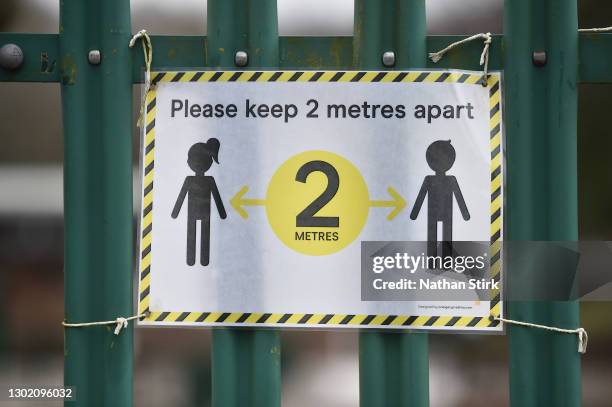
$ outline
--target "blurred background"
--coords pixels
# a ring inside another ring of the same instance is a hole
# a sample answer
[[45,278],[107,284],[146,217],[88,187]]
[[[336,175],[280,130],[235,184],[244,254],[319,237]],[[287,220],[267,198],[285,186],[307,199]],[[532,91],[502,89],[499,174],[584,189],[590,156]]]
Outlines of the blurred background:
[[[59,84],[0,83],[0,132],[2,139],[0,150],[0,262],[0,384],[61,384],[63,379],[63,272],[62,154],[63,148]],[[210,334],[209,330],[177,329],[138,329],[135,334],[135,406],[208,406],[210,398]],[[341,407],[358,406],[358,338],[354,332],[283,332],[283,405],[294,407],[318,405]],[[507,340],[505,336],[456,335],[430,334],[430,389],[432,406],[508,406]],[[580,89],[579,126],[579,181],[580,233],[583,240],[612,240],[612,168],[609,157],[612,147],[612,132],[607,121],[610,85],[583,85]],[[582,357],[584,406],[612,406],[612,331],[612,302],[587,302],[581,308],[583,325],[590,334],[589,352]],[[278,0],[280,35],[352,35],[353,0]],[[478,32],[502,33],[503,0],[426,0],[429,34],[472,34]],[[163,1],[159,0],[131,0],[133,32],[143,27],[155,34],[206,35],[206,8],[204,0]],[[0,32],[58,32],[59,0],[1,0],[0,5]],[[581,28],[612,26],[612,2],[605,0],[580,0],[579,5]],[[138,112],[140,89],[134,88],[134,115]],[[139,138],[134,130],[135,152]],[[62,404],[37,402],[37,406]]]

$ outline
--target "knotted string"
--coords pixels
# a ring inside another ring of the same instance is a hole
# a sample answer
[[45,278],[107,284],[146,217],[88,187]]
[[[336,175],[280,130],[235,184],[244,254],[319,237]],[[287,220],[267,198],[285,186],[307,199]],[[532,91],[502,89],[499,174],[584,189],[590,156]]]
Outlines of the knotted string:
[[484,39],[484,47],[480,59],[480,66],[483,66],[483,78],[482,85],[486,87],[488,79],[489,52],[492,41],[491,33],[480,33],[453,43],[449,45],[445,48],[437,52],[429,53],[429,57],[432,62],[436,63],[440,61],[446,53],[457,47],[475,40]]
[[141,39],[144,56],[145,66],[145,79],[144,86],[145,86],[141,102],[139,118],[137,123],[138,127],[142,126],[147,96],[149,91],[155,86],[151,84],[151,68],[153,56],[153,49],[151,40],[146,30],[141,30],[132,37],[129,43],[129,47],[132,48],[135,46],[137,40]]
[[502,318],[503,317],[490,317],[494,320],[500,321],[505,323],[510,324],[534,328],[563,333],[572,334],[578,334],[578,353],[585,354],[587,350],[588,339],[588,335],[585,329],[580,327],[576,329],[566,329],[525,322]]
[[118,336],[123,329],[128,327],[128,321],[145,317],[149,314],[144,312],[143,314],[135,315],[127,318],[123,317],[118,317],[114,320],[102,321],[89,322],[81,323],[67,323],[66,321],[62,321],[62,325],[65,327],[74,328],[94,326],[109,325],[115,325],[114,334]]

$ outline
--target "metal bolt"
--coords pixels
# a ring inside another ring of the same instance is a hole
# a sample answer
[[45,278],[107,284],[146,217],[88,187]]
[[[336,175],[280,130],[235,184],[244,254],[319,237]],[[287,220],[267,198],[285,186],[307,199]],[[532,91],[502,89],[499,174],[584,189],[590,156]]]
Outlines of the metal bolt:
[[10,70],[14,70],[18,68],[22,65],[24,57],[22,49],[16,44],[9,43],[4,45],[0,49],[0,66],[5,69]]
[[532,57],[532,61],[535,67],[542,67],[546,65],[547,61],[547,55],[545,51],[534,51]]
[[235,54],[235,65],[239,67],[243,67],[247,65],[248,63],[248,55],[246,51],[237,51]]
[[382,62],[385,67],[393,67],[395,64],[395,53],[392,51],[387,51],[383,53],[382,58]]
[[95,65],[99,65],[101,62],[101,52],[98,50],[90,50],[88,54],[88,60],[90,64]]

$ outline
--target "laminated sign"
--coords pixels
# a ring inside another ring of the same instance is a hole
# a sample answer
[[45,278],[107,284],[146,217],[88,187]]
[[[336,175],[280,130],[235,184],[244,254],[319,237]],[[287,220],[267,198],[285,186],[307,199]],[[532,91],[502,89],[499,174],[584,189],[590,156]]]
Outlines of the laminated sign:
[[139,312],[147,314],[140,325],[195,326],[257,326],[501,331],[497,317],[501,316],[501,244],[503,236],[503,191],[502,90],[500,73],[490,73],[485,82],[482,72],[438,71],[190,71],[151,73],[152,86],[145,99],[142,153],[142,200],[140,220]]

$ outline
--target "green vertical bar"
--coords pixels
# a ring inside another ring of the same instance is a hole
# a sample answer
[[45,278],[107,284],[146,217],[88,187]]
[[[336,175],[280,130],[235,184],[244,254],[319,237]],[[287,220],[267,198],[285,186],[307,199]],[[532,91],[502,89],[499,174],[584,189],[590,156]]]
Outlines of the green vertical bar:
[[[428,342],[427,334],[415,333],[386,333],[365,331],[360,334],[360,403],[362,407],[385,406],[429,406],[429,375]],[[378,70],[386,69],[382,64],[382,54],[386,51],[394,51],[396,56],[396,69],[422,68],[426,67],[426,20],[424,0],[355,0],[354,55],[354,64],[356,68]]]
[[[214,407],[269,407],[280,406],[281,378],[280,334],[274,330],[232,329],[215,329],[213,335],[212,374],[212,399]],[[277,8],[275,0],[208,0],[208,32],[207,65],[214,68],[235,69],[234,56],[236,51],[247,51],[249,58],[247,69],[258,67],[271,68],[278,67],[279,61]]]
[[[69,322],[83,322],[112,320],[119,316],[129,316],[133,314],[132,297],[132,88],[128,42],[130,38],[130,13],[128,0],[61,0],[60,5],[60,60],[64,137],[65,295],[65,319]],[[116,337],[113,333],[114,326],[65,328],[65,386],[76,386],[77,401],[68,406],[132,406],[133,333],[131,326]],[[93,49],[101,50],[102,60],[100,65],[89,65],[88,52]]]
[[[577,223],[577,151],[576,147],[578,54],[577,0],[505,0],[505,80],[508,182],[507,180],[507,239],[517,241],[541,240],[546,241],[564,240],[574,241],[578,238]],[[577,350],[577,336],[554,333],[509,325],[510,361],[510,392],[512,406],[580,406],[581,400],[580,356]],[[509,302],[508,307],[509,317],[518,320],[567,328],[579,327],[579,305],[574,302],[535,302]],[[546,51],[548,62],[543,68],[534,66],[531,58],[533,51]]]

